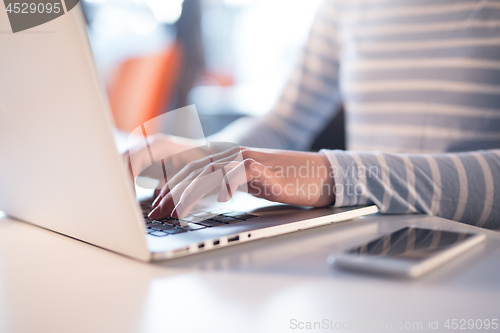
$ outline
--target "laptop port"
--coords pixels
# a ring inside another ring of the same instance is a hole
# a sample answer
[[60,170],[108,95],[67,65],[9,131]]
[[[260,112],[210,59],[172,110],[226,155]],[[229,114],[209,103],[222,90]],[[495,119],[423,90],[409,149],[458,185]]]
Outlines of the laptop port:
[[199,249],[201,249],[205,247],[205,243],[200,243],[198,246]]
[[175,250],[172,252],[176,255],[184,252],[189,252],[189,247],[185,247],[187,248],[183,248]]
[[220,244],[220,240],[217,240],[213,242],[213,245],[216,246]]
[[237,236],[233,236],[235,237],[228,238],[228,243],[232,242],[239,241],[240,238],[239,235]]

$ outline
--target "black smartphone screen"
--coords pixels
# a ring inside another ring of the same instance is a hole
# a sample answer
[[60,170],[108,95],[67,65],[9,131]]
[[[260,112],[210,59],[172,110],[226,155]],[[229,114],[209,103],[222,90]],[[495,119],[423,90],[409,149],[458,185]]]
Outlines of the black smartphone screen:
[[426,229],[410,227],[406,227],[366,243],[358,247],[346,251],[346,254],[364,256],[383,256],[416,261],[424,260],[438,253],[454,246],[475,235],[474,234],[440,230]]

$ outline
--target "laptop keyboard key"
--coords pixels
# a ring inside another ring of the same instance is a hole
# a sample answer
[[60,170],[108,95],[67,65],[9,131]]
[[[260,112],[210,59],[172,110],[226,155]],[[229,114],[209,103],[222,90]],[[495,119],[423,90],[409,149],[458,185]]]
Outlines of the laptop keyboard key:
[[156,230],[162,230],[160,231],[167,230],[175,228],[174,226],[166,224],[161,224],[163,225],[151,227]]
[[213,213],[207,212],[201,211],[203,212],[197,212],[189,215],[191,216],[203,219],[204,218],[209,217],[214,215]]
[[247,220],[252,219],[260,217],[259,216],[251,214],[242,214],[244,215],[239,215],[234,217],[242,220]]
[[226,224],[217,221],[211,220],[203,220],[205,221],[197,222],[195,223],[198,224],[202,225],[206,227],[214,227],[224,225]]
[[194,216],[188,216],[184,218],[180,221],[188,222],[189,223],[193,223],[200,222],[206,219],[203,218]]
[[178,221],[178,219],[171,217],[166,217],[168,218],[158,219],[158,221],[162,222],[167,223]]
[[[178,220],[172,220],[174,221],[166,222],[166,224],[176,227],[181,226],[181,222]],[[183,223],[185,223],[184,221]]]
[[168,234],[160,231],[153,231],[149,233],[149,234],[153,236],[160,237],[168,236]]
[[221,215],[232,217],[235,217],[239,215],[243,215],[247,213],[244,212],[232,211],[233,212],[229,212],[220,214]]
[[[260,217],[259,216],[242,212],[232,211],[225,209],[217,209],[212,212],[202,211],[197,211],[180,220],[172,217],[168,217],[164,219],[154,220],[153,219],[146,217],[150,210],[145,208],[146,204],[141,204],[145,216],[144,220],[149,233],[156,232],[160,232],[172,234],[204,229],[206,227],[216,227],[234,223],[238,223],[243,220],[247,220]],[[165,236],[158,233],[154,233],[158,237]]]
[[241,222],[242,220],[234,218],[235,217],[223,216],[217,216],[213,218],[212,219],[219,222],[226,223],[228,224]]
[[205,226],[200,225],[193,223],[188,223],[187,225],[178,227],[179,228],[189,231],[193,231],[203,229],[205,229]]
[[186,232],[188,231],[180,228],[172,228],[174,229],[164,230],[164,232],[171,234],[176,234]]

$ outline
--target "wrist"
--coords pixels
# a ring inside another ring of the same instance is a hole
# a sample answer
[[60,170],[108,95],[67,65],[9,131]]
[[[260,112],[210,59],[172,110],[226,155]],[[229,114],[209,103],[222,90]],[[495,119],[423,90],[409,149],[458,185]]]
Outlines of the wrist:
[[317,153],[322,163],[322,166],[327,170],[326,174],[322,176],[321,183],[322,188],[321,195],[321,202],[324,203],[323,206],[327,206],[334,205],[336,199],[334,190],[335,186],[335,181],[333,175],[333,170],[330,162],[327,155],[321,151]]

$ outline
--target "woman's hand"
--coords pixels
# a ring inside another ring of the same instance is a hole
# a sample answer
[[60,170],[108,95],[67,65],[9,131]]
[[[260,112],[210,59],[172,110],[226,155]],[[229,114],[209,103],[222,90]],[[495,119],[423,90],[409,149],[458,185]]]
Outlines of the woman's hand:
[[154,219],[164,218],[171,216],[182,218],[186,216],[198,200],[211,193],[218,191],[218,201],[224,202],[229,200],[237,189],[242,187],[254,196],[277,202],[298,205],[319,207],[333,204],[335,198],[334,193],[334,183],[330,164],[326,156],[320,153],[314,153],[271,150],[263,150],[244,148],[234,148],[220,153],[208,156],[198,161],[189,163],[164,186],[153,204],[153,209],[149,216]]
[[[124,155],[128,163],[129,169],[132,176],[134,178],[138,176],[151,165],[160,161],[160,160],[170,156],[175,156],[184,151],[192,150],[201,144],[196,140],[189,139],[163,134],[156,134],[147,137],[146,139],[143,137],[134,138],[129,141],[130,148]],[[170,168],[179,170],[190,161],[175,160],[171,158],[170,160],[171,164]],[[189,158],[201,158],[206,155],[201,152],[197,155],[193,154]],[[153,174],[151,178],[155,178]]]

